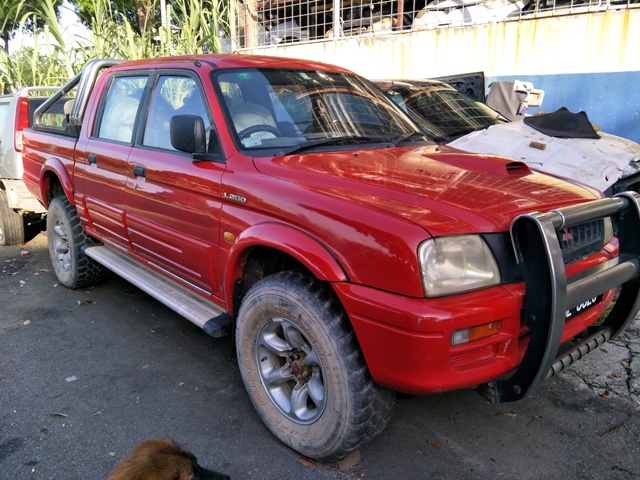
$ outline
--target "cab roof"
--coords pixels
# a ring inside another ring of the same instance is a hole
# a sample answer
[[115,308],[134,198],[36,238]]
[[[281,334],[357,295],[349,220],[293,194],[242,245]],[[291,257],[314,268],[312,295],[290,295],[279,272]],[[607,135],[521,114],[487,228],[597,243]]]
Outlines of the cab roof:
[[128,61],[118,65],[118,68],[129,68],[133,66],[137,68],[153,68],[175,64],[195,63],[198,62],[211,66],[214,70],[221,69],[244,68],[275,68],[298,69],[328,70],[337,72],[352,73],[348,70],[337,66],[321,62],[302,59],[297,59],[268,56],[233,54],[205,54],[199,55],[177,56]]

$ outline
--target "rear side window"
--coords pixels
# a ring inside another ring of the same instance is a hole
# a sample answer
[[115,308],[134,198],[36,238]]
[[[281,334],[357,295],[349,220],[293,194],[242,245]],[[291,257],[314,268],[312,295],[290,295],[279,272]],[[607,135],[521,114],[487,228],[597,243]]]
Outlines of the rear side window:
[[[42,114],[40,120],[40,124],[45,126],[63,129],[67,122],[67,114],[65,113],[65,109],[70,107],[73,102],[73,97],[67,96],[60,99],[44,112]],[[29,100],[29,115],[30,123],[32,123],[35,110],[47,99],[43,98],[33,98]],[[64,104],[69,104],[66,108]]]
[[[40,113],[38,124],[33,127],[37,129],[66,134],[66,127],[68,124],[68,119],[67,110],[73,102],[75,91],[70,91],[67,95],[60,98]],[[36,97],[30,95],[43,92],[30,92],[28,99],[28,121],[23,124],[25,128],[29,125],[33,125],[34,114],[36,109],[42,105],[48,98],[40,96]]]
[[99,125],[97,136],[102,139],[131,143],[132,141],[135,121],[143,91],[148,79],[148,76],[129,76],[113,78],[107,95]]

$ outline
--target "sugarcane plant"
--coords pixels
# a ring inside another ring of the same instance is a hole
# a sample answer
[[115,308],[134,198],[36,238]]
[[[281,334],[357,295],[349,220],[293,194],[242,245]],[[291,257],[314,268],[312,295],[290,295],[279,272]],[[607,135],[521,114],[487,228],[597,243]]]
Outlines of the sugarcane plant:
[[[84,24],[90,26],[83,37],[74,37],[62,26],[58,17],[59,0],[42,0],[34,6],[27,5],[24,0],[0,0],[4,13],[0,17],[0,25],[4,38],[10,35],[10,30],[22,32],[30,25],[32,34],[19,36],[23,39],[9,52],[8,40],[0,51],[0,92],[10,92],[25,86],[41,85],[56,86],[64,83],[88,61],[95,58],[137,59],[164,56],[206,53],[217,53],[222,51],[221,37],[229,36],[229,0],[126,0],[117,3],[113,0],[97,0],[90,2],[92,10],[88,13],[84,11]],[[148,8],[138,9],[138,23],[131,21],[131,11],[123,10],[120,6],[128,1],[134,6],[144,1]],[[77,0],[71,4],[78,6],[82,0]]]

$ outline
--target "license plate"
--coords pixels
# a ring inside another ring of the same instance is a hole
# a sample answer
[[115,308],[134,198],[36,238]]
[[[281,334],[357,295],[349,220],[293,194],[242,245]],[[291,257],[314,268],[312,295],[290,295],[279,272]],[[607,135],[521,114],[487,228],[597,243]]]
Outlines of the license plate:
[[588,310],[602,301],[603,295],[601,295],[594,297],[583,302],[579,305],[570,309],[566,310],[565,315],[565,321],[570,319]]

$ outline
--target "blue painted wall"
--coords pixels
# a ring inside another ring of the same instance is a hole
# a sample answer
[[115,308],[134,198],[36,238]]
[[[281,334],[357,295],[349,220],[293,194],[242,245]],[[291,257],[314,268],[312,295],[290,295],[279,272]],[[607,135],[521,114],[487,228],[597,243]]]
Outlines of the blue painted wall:
[[530,108],[527,113],[534,114],[539,111],[552,112],[564,106],[573,112],[585,111],[592,124],[599,126],[602,131],[630,139],[640,143],[640,71],[627,72],[543,75],[528,75],[493,77],[486,76],[485,83],[487,87],[494,81],[509,81],[516,80],[531,82],[535,88],[544,90],[544,99],[540,108]]

